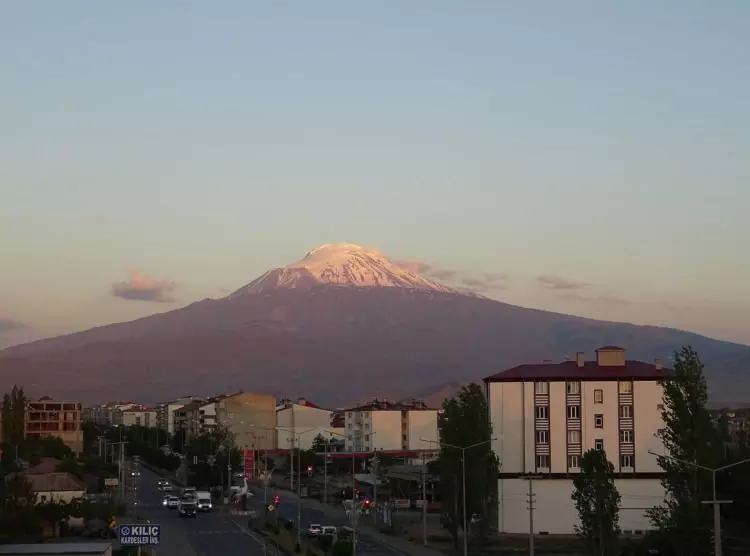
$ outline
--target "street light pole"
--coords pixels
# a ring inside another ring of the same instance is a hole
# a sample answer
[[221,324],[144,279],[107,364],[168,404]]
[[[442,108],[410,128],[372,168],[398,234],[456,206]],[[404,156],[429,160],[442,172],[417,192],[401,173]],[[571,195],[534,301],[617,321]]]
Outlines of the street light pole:
[[494,438],[476,443],[466,446],[459,446],[431,440],[420,438],[423,442],[435,444],[459,450],[461,451],[462,475],[462,481],[463,533],[463,555],[468,556],[467,504],[466,497],[466,471],[465,462],[466,452],[470,449],[490,443],[495,440]]
[[721,522],[720,509],[721,504],[733,503],[731,500],[717,500],[716,477],[717,473],[746,463],[750,463],[750,458],[729,464],[716,468],[712,468],[664,454],[659,454],[649,451],[648,453],[657,457],[663,457],[682,464],[698,469],[709,471],[712,475],[712,500],[700,502],[704,504],[711,504],[713,508],[714,534],[714,556],[722,556]]

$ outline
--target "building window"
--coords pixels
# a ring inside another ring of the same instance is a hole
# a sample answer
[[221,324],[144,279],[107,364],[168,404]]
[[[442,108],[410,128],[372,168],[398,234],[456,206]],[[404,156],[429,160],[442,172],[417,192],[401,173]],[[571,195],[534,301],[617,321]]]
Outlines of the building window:
[[539,444],[548,444],[549,440],[549,435],[548,431],[542,430],[540,431],[536,431],[536,442]]
[[596,450],[604,451],[604,443],[603,439],[596,439],[594,443],[594,446]]
[[365,430],[369,430],[370,426],[370,425],[366,423],[364,426]]
[[536,467],[539,468],[549,469],[550,466],[549,461],[549,455],[537,455],[535,459],[536,459]]
[[567,382],[567,393],[570,394],[575,395],[580,394],[580,382]]
[[580,417],[580,406],[574,405],[572,405],[567,407],[567,414],[569,419],[579,419]]
[[348,418],[352,418],[353,417],[353,413],[352,412],[348,412]]
[[352,429],[352,423],[348,423],[347,426],[348,429]]
[[368,412],[364,412],[363,415],[364,418],[366,419],[370,417],[370,413]]
[[633,385],[632,382],[628,381],[622,381],[624,382],[619,382],[619,393],[622,394],[632,394],[632,389]]
[[624,419],[629,419],[633,417],[633,407],[630,405],[621,405],[620,408],[620,417]]
[[548,407],[546,406],[536,406],[536,418],[539,419],[548,419],[549,415],[548,414]]
[[603,428],[603,415],[601,414],[596,414],[594,417],[594,422],[595,428]]
[[365,441],[369,441],[370,437],[369,435],[365,435],[364,438]]
[[631,430],[621,430],[620,433],[620,442],[623,443],[632,443],[633,441],[633,431]]
[[581,431],[575,430],[570,430],[567,434],[567,439],[569,444],[580,444],[581,440]]
[[578,469],[580,465],[579,459],[579,455],[569,455],[568,458],[568,468],[574,469]]
[[623,468],[633,468],[634,466],[634,456],[632,455],[621,455],[620,458],[620,466]]
[[548,394],[548,383],[546,382],[536,382],[535,385],[535,393],[538,394]]
[[600,404],[603,403],[603,390],[599,389],[595,389],[597,390],[594,390],[594,403]]

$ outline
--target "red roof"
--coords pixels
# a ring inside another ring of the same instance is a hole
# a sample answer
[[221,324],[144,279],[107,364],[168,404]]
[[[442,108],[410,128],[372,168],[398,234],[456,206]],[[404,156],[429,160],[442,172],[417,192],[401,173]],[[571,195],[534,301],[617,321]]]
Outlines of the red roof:
[[626,360],[624,366],[599,366],[596,361],[586,361],[583,367],[579,367],[576,361],[566,361],[555,364],[522,364],[484,379],[485,382],[556,381],[596,380],[601,381],[624,380],[659,380],[671,376],[671,370],[664,368],[657,370],[656,365],[634,360]]

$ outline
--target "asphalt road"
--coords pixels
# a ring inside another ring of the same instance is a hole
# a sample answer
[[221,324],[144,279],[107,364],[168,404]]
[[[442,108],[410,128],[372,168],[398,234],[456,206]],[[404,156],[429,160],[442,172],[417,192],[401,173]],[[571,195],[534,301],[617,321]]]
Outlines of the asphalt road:
[[[303,536],[309,524],[315,524],[333,526],[350,526],[349,520],[342,509],[338,510],[331,508],[324,513],[316,503],[312,503],[303,499],[300,512]],[[404,556],[408,554],[379,541],[366,533],[358,533],[357,556]],[[267,494],[269,500],[273,501],[274,496],[278,494],[280,498],[280,505],[277,510],[279,518],[290,519],[296,523],[298,514],[297,503],[297,497],[286,491],[277,491],[269,488]],[[259,511],[259,515],[263,515],[262,511],[264,494],[262,488],[253,489],[254,496],[253,501],[254,505]],[[373,516],[361,516],[360,523],[367,521],[368,525],[373,523]]]
[[246,518],[233,517],[216,511],[200,513],[194,518],[180,518],[176,509],[167,509],[162,506],[163,494],[156,488],[160,477],[142,467],[138,490],[140,505],[139,516],[142,522],[147,519],[152,523],[161,525],[161,541],[155,552],[160,556],[261,556],[263,552],[263,545],[261,540],[248,529]]

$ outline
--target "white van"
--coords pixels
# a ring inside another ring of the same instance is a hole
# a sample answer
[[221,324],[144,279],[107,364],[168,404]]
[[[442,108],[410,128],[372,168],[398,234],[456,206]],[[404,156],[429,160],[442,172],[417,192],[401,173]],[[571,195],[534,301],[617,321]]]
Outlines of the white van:
[[206,491],[196,491],[195,494],[195,498],[198,510],[206,512],[212,510],[212,500],[210,492]]

